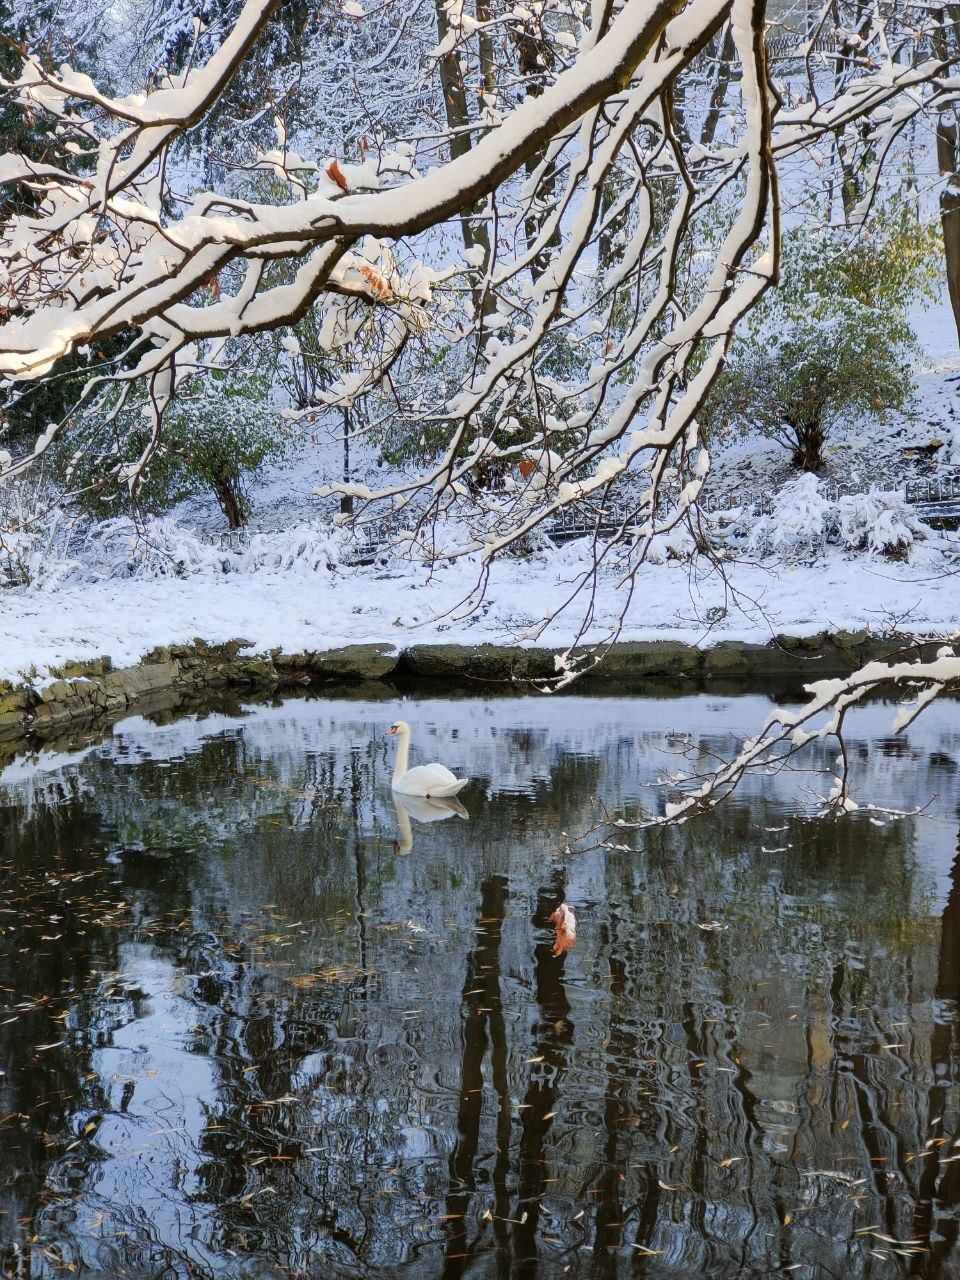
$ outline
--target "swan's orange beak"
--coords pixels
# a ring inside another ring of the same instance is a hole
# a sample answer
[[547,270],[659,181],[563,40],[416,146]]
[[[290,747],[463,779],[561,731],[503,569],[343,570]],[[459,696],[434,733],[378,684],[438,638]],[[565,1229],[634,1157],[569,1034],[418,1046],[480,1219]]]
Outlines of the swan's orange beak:
[[388,734],[395,734],[397,731],[396,726],[392,726],[385,732]]

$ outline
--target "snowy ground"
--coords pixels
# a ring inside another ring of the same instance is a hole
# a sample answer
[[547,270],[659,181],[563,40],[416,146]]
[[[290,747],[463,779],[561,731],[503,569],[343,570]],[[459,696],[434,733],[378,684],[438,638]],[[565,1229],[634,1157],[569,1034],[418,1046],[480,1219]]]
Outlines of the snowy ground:
[[[555,556],[505,562],[495,569],[484,603],[469,618],[430,618],[457,603],[475,583],[475,569],[466,564],[438,569],[429,580],[425,569],[408,566],[387,574],[377,569],[268,572],[164,579],[117,579],[25,594],[6,592],[0,598],[0,677],[7,679],[107,653],[118,667],[133,664],[154,646],[201,638],[212,643],[243,637],[259,652],[278,647],[287,652],[323,649],[356,642],[387,642],[403,647],[418,643],[532,643],[530,627],[556,608],[576,577],[577,549],[573,544]],[[917,633],[950,633],[960,625],[960,577],[922,555],[911,564],[844,556],[837,551],[812,565],[730,564],[726,582],[714,573],[697,574],[676,563],[643,566],[620,639],[678,639],[707,645],[731,639],[765,642],[776,633],[807,635],[826,629],[885,629],[893,623]],[[610,584],[600,597],[590,638],[601,639],[613,624],[622,601]],[[568,618],[563,613],[535,643],[558,648],[571,641],[580,611],[573,605]]]

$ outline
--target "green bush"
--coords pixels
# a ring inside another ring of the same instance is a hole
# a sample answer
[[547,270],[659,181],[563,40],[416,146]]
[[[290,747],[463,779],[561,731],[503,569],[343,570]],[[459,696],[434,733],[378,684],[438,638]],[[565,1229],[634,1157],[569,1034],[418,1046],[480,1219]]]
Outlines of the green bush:
[[206,491],[213,492],[231,528],[241,527],[250,513],[244,483],[267,462],[280,460],[290,448],[292,432],[269,402],[270,378],[239,369],[188,379],[164,413],[161,442],[133,502],[122,477],[124,465],[137,458],[149,440],[150,430],[143,399],[127,403],[111,418],[118,399],[114,391],[87,414],[77,433],[69,441],[71,456],[59,455],[63,477],[88,511],[100,517],[135,508],[139,512],[159,514],[189,496]]
[[766,298],[735,338],[728,360],[703,409],[702,420],[709,434],[758,429],[789,448],[795,466],[812,473],[821,469],[823,445],[832,425],[852,412],[875,414],[905,406],[913,390],[909,360],[917,341],[906,315],[907,304],[915,297],[932,299],[939,266],[937,228],[921,226],[904,206],[881,210],[871,228],[852,232],[846,229],[793,230],[784,237],[781,283]]

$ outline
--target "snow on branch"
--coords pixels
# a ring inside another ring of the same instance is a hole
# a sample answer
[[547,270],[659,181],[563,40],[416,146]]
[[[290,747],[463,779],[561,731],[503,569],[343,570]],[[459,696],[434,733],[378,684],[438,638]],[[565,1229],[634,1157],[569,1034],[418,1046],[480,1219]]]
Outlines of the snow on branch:
[[822,680],[805,686],[810,698],[796,710],[779,709],[771,713],[758,736],[745,742],[735,756],[710,773],[690,776],[683,781],[685,795],[664,807],[664,814],[616,824],[623,829],[679,824],[713,809],[734,790],[748,773],[773,773],[783,768],[811,742],[834,738],[838,747],[835,772],[828,793],[820,798],[822,814],[849,814],[863,808],[878,812],[877,805],[859,805],[850,792],[850,765],[844,733],[846,719],[851,710],[892,689],[908,690],[911,699],[902,705],[892,725],[896,734],[907,728],[933,700],[947,693],[960,691],[960,653],[955,643],[942,646],[934,658],[893,662],[873,661],[846,677]]
[[[477,607],[491,562],[534,536],[544,521],[585,510],[596,512],[595,566],[570,595],[589,599],[600,571],[613,570],[627,594],[654,541],[692,519],[709,467],[696,416],[721,367],[736,325],[778,277],[781,169],[855,130],[867,204],[881,166],[909,124],[955,100],[953,43],[937,40],[937,12],[911,13],[910,40],[896,10],[860,25],[842,74],[818,72],[811,56],[789,85],[773,77],[768,59],[764,0],[642,0],[595,7],[577,20],[545,11],[535,20],[513,8],[470,23],[457,5],[439,6],[437,17],[454,35],[427,59],[448,107],[445,128],[417,126],[408,138],[358,142],[360,160],[294,152],[279,114],[276,146],[249,156],[235,179],[182,197],[174,181],[186,133],[222,101],[274,9],[273,0],[247,0],[232,31],[208,60],[149,92],[112,97],[66,66],[54,75],[28,54],[13,89],[21,102],[55,122],[57,161],[0,156],[0,185],[20,194],[0,227],[0,377],[18,386],[52,375],[78,358],[90,370],[82,395],[89,402],[111,381],[140,379],[150,388],[151,442],[121,467],[134,490],[162,436],[165,405],[191,370],[215,366],[227,340],[293,325],[315,314],[325,356],[342,349],[346,334],[364,367],[330,383],[312,409],[343,407],[378,396],[396,431],[431,431],[436,441],[415,477],[383,489],[347,486],[359,524],[385,513],[440,556],[477,558],[478,589],[462,608]],[[434,332],[447,347],[427,403],[410,354]],[[0,457],[0,476],[28,468],[68,427],[69,415],[47,427],[21,457]],[[704,62],[719,57],[722,76],[703,115]],[[483,85],[482,106],[473,112],[465,98],[468,73]],[[462,233],[463,251],[450,260],[450,226]],[[578,670],[571,651],[561,661],[560,682]],[[262,184],[268,173],[282,192],[267,199]],[[471,518],[446,522],[467,503]]]

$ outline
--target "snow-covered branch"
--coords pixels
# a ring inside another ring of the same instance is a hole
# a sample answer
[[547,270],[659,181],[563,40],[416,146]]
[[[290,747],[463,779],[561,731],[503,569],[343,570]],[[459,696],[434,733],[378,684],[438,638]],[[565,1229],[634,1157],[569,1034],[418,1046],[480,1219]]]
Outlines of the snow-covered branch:
[[[682,823],[714,808],[736,788],[747,774],[774,772],[782,768],[812,742],[834,738],[838,747],[837,765],[829,792],[820,798],[823,813],[853,813],[861,807],[851,794],[849,761],[844,738],[845,719],[852,709],[896,689],[909,692],[909,699],[896,714],[892,727],[895,734],[904,731],[936,697],[960,690],[960,654],[955,644],[943,645],[932,659],[917,658],[896,662],[871,661],[848,676],[822,680],[805,686],[810,698],[796,710],[779,709],[771,713],[758,736],[744,743],[734,757],[709,773],[687,778],[682,798],[665,806],[663,815],[618,825],[641,828]],[[878,806],[870,804],[865,807],[873,811]]]

